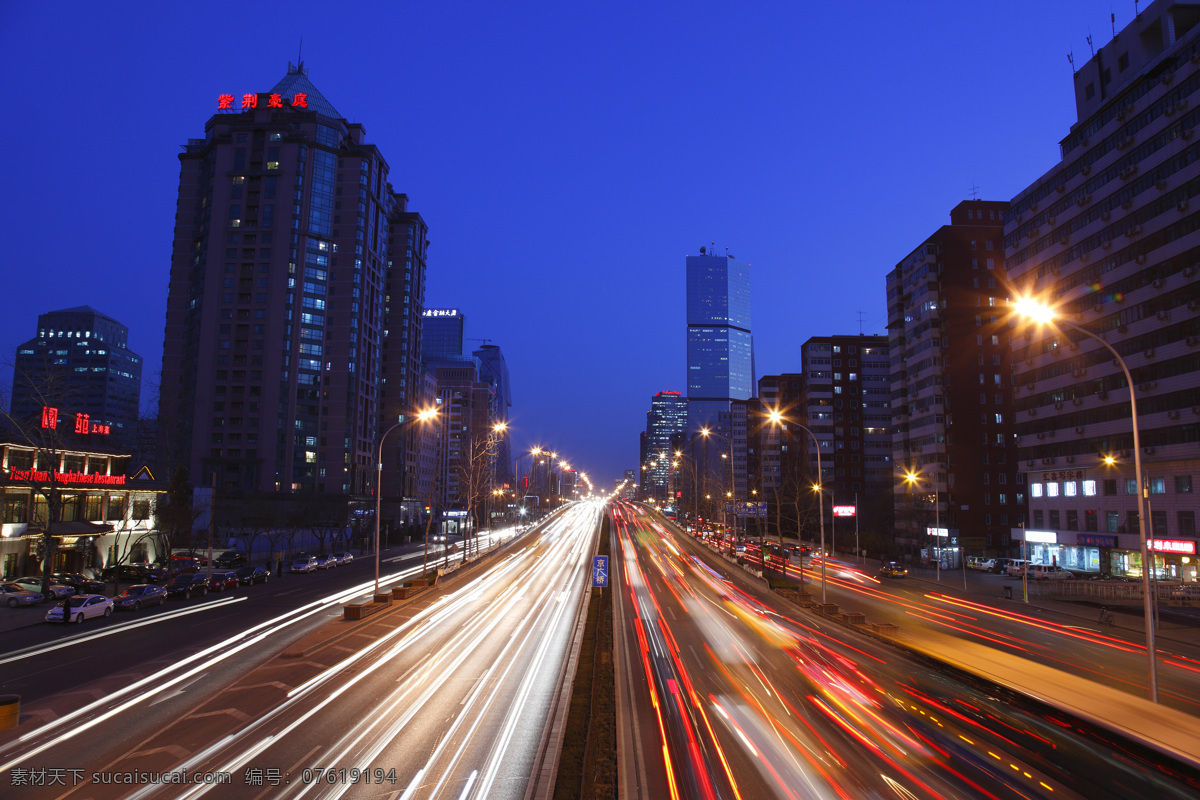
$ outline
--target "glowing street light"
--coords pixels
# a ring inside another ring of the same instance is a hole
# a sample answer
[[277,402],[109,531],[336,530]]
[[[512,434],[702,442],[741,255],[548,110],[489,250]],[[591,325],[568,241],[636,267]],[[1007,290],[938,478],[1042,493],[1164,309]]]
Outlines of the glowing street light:
[[[382,475],[383,466],[382,453],[384,442],[388,434],[408,421],[402,418],[386,430],[380,438],[377,465],[377,479],[375,489],[376,498],[374,543],[375,557],[375,570],[374,593],[378,595],[379,589],[380,557],[380,531]],[[423,422],[433,417],[438,413],[436,409],[425,409],[410,419]],[[401,480],[401,500],[403,500],[403,480]]]
[[[1150,573],[1151,565],[1143,504],[1143,486],[1137,409],[1134,382],[1125,361],[1115,348],[1098,335],[1074,323],[1064,319],[1048,306],[1031,298],[1022,297],[1015,304],[1016,313],[1040,325],[1055,324],[1078,332],[1098,342],[1109,351],[1122,370],[1129,389],[1131,414],[1135,479],[1138,487],[1137,513],[1142,562],[1142,579],[1144,614],[1147,644],[1149,699],[1153,702],[1158,703],[1156,649],[1151,594]],[[1105,462],[1110,464],[1111,455]]]

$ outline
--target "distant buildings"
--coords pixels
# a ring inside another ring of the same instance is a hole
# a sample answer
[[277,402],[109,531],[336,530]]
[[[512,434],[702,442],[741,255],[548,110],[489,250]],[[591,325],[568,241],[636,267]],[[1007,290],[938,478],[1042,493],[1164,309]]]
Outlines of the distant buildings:
[[682,446],[687,423],[688,401],[678,391],[661,391],[652,396],[645,431],[642,437],[641,458],[643,469],[641,477],[642,497],[664,504],[671,500],[671,477],[677,471],[672,465],[676,458],[675,454]]
[[142,365],[142,358],[127,348],[128,328],[116,320],[90,307],[80,306],[39,315],[37,335],[17,348],[10,413],[17,420],[40,415],[44,406],[62,407],[87,416],[90,430],[104,431],[115,445],[131,448],[137,442]]
[[686,257],[688,433],[693,434],[704,426],[717,427],[719,413],[728,412],[731,400],[746,400],[754,394],[754,373],[749,266],[729,256],[703,254]]
[[893,485],[898,544],[941,553],[945,566],[954,566],[963,546],[974,552],[1008,547],[1010,527],[1023,523],[1025,488],[1017,460],[1013,403],[1010,331],[1006,318],[1008,289],[1003,246],[1003,219],[1008,203],[968,199],[951,210],[950,225],[939,228],[896,265],[886,278],[891,376]]
[[1064,326],[1029,327],[1014,318],[1013,363],[1020,465],[1028,480],[1031,515],[1027,532],[1016,528],[1013,535],[1028,539],[1030,559],[1074,569],[1136,577],[1143,575],[1129,392],[1136,394],[1144,488],[1148,495],[1147,536],[1151,539],[1160,578],[1197,581],[1197,480],[1200,476],[1200,181],[1195,166],[1200,148],[1200,35],[1195,4],[1157,0],[1139,14],[1074,75],[1078,120],[1061,142],[1062,161],[1017,195],[1004,216],[1004,239],[1012,294],[1030,295],[1056,308],[1064,320],[1099,336],[1119,353],[1133,377],[1131,387],[1113,354],[1097,340]]

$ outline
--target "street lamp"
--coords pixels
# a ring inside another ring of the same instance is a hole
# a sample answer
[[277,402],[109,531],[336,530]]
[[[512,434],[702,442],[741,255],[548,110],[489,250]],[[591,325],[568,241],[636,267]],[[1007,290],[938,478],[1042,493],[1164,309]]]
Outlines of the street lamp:
[[[940,497],[939,476],[935,473],[933,481],[935,492],[935,526],[934,530],[935,548],[935,555],[937,579],[940,583],[940,562],[941,558],[940,545],[941,530],[940,525]],[[904,479],[911,487],[918,485],[921,476],[911,471],[906,471]]]
[[[788,421],[793,425],[809,434],[813,441],[816,453],[818,470],[817,481],[814,486],[818,496],[821,564],[821,584],[822,604],[826,603],[826,590],[827,586],[826,572],[825,537],[823,505],[823,471],[821,462],[820,445],[816,436],[809,428],[799,423]],[[783,426],[784,418],[778,410],[770,412],[768,416],[770,422],[775,425]],[[801,561],[803,569],[803,555]]]
[[1156,649],[1150,583],[1150,559],[1143,505],[1143,489],[1137,407],[1133,380],[1125,361],[1115,348],[1098,335],[1074,323],[1060,317],[1048,306],[1026,297],[1018,299],[1014,306],[1017,314],[1026,317],[1040,325],[1055,322],[1097,341],[1109,351],[1122,370],[1129,389],[1131,415],[1135,480],[1138,488],[1137,512],[1142,563],[1142,579],[1144,614],[1147,645],[1149,698],[1154,704],[1158,702]]
[[[379,442],[377,465],[377,478],[375,490],[376,497],[374,541],[375,559],[375,572],[374,591],[377,596],[379,589],[380,555],[380,531],[382,476],[383,465],[382,456],[384,442],[388,434],[406,422],[402,414],[400,419],[383,433]],[[418,413],[413,419],[420,421],[427,420],[437,413],[435,409],[428,409]],[[402,471],[401,490],[401,500],[403,503],[403,473]]]

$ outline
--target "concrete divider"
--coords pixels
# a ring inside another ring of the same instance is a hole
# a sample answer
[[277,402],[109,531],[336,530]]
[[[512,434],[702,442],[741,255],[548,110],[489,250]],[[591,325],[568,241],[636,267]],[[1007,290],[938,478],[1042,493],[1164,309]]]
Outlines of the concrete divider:
[[8,695],[0,695],[0,730],[8,730],[17,728],[19,723],[20,713],[20,695],[10,694]]

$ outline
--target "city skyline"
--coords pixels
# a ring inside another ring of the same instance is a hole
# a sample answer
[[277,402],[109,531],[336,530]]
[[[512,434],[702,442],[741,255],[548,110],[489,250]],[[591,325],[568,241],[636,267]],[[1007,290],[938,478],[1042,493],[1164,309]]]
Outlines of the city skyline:
[[[0,209],[22,235],[10,255],[10,301],[0,333],[5,362],[46,311],[86,304],[130,326],[130,347],[148,363],[143,405],[152,402],[162,348],[179,151],[225,93],[266,92],[300,53],[322,94],[387,153],[395,187],[408,194],[430,227],[428,307],[458,306],[471,320],[466,336],[490,339],[503,348],[512,374],[514,449],[537,443],[566,453],[604,485],[636,466],[647,397],[661,390],[685,391],[683,256],[728,248],[752,267],[757,373],[776,374],[799,368],[799,344],[811,336],[884,332],[884,278],[900,256],[945,219],[945,209],[972,195],[1006,202],[1058,161],[1057,145],[1076,119],[1068,51],[1083,65],[1091,33],[1097,47],[1108,41],[1110,10],[1122,28],[1134,13],[1091,1],[1047,7],[1015,2],[998,13],[946,3],[906,10],[870,3],[848,39],[825,35],[845,22],[838,8],[751,9],[729,19],[717,7],[663,6],[641,13],[636,28],[620,7],[591,10],[382,9],[368,31],[355,18],[329,19],[313,4],[265,4],[257,27],[271,33],[253,48],[229,34],[241,24],[231,3],[217,3],[204,21],[172,9],[117,4],[117,9],[8,7],[0,15],[5,31],[21,31],[0,56],[17,96],[36,104],[40,125],[35,136],[11,126],[1,135],[7,152],[20,152]],[[100,199],[67,226],[51,210],[64,191]],[[706,52],[717,31],[735,59],[712,59]]]

